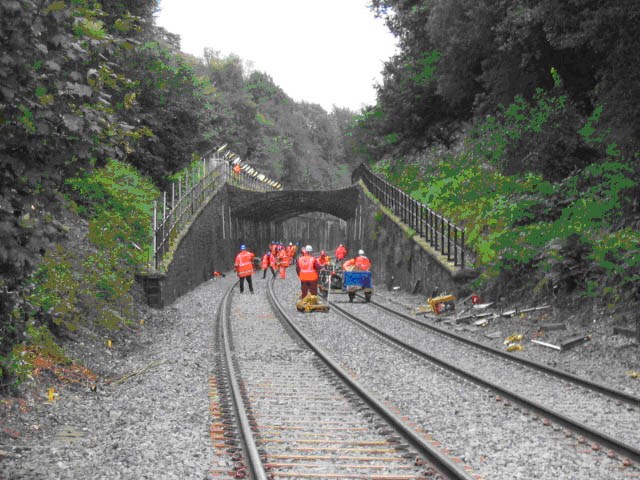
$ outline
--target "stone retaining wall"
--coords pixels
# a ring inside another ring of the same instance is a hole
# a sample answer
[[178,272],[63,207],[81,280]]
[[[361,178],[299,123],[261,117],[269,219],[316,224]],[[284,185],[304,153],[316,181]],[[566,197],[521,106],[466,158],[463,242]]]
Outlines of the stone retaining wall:
[[441,294],[445,292],[461,296],[468,293],[467,282],[476,275],[472,270],[456,268],[437,252],[426,242],[407,228],[392,212],[382,206],[360,181],[358,185],[360,189],[359,203],[361,207],[353,220],[349,222],[350,234],[348,245],[351,257],[362,247],[373,263],[374,285],[388,289],[399,287],[405,291],[425,294],[428,298],[436,290]]
[[195,217],[189,229],[177,239],[172,259],[164,260],[169,265],[161,272],[150,272],[137,275],[137,280],[142,284],[149,306],[161,308],[172,303],[180,296],[190,291],[202,283],[212,278],[213,272],[218,271],[225,274],[233,274],[233,263],[240,244],[245,244],[254,251],[264,245],[268,244],[270,234],[278,229],[278,225],[234,218],[229,212],[227,189],[225,185],[215,192],[211,200],[202,207]]

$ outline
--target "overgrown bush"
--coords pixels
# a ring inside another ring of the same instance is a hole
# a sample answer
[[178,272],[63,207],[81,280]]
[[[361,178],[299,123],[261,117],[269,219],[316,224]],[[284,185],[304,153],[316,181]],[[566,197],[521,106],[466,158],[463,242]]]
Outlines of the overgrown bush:
[[46,252],[42,261],[28,280],[31,289],[20,302],[15,302],[14,318],[24,320],[14,322],[15,326],[22,324],[26,329],[26,335],[20,336],[14,331],[12,351],[0,359],[4,379],[13,378],[14,382],[22,380],[29,369],[29,356],[24,353],[33,344],[50,355],[54,353],[62,358],[63,354],[55,348],[55,338],[82,327],[115,329],[132,320],[134,315],[131,291],[135,271],[147,262],[147,252],[151,237],[150,227],[151,205],[159,192],[151,182],[140,175],[137,170],[123,162],[111,160],[105,166],[66,181],[69,200],[75,202],[79,214],[88,220],[87,242],[78,244],[72,252],[60,245]]
[[564,97],[551,95],[540,90],[530,102],[518,97],[497,116],[490,116],[472,128],[461,151],[426,155],[409,163],[380,162],[375,168],[414,197],[465,228],[468,248],[472,249],[474,265],[482,271],[482,280],[514,289],[530,287],[532,282],[549,286],[547,293],[560,288],[568,292],[619,299],[638,294],[640,267],[640,233],[628,225],[629,195],[639,187],[632,161],[621,157],[616,144],[607,142],[607,135],[597,130],[600,107],[587,119],[581,118],[574,109],[568,107]]

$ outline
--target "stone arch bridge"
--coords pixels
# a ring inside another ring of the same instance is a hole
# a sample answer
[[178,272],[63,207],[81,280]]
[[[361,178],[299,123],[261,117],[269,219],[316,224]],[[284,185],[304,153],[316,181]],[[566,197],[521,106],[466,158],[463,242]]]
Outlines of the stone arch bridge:
[[[441,291],[458,292],[466,278],[449,258],[431,246],[419,232],[422,226],[412,225],[407,219],[415,219],[414,210],[406,200],[407,195],[395,190],[383,193],[384,201],[393,200],[400,210],[389,209],[374,196],[367,186],[377,188],[374,183],[366,183],[355,175],[351,187],[335,190],[287,190],[263,192],[242,188],[226,182],[217,189],[208,200],[193,216],[189,228],[175,239],[169,261],[156,270],[139,275],[149,304],[156,307],[168,305],[181,295],[210,279],[214,271],[232,273],[233,263],[240,244],[247,244],[259,255],[271,240],[300,241],[333,251],[338,242],[345,244],[351,253],[363,248],[373,263],[374,283],[380,287],[400,287],[413,292],[429,292],[436,287]],[[305,220],[302,216],[312,212],[326,213],[334,217],[313,216],[303,230],[285,229],[288,223]],[[324,230],[328,231],[338,222],[335,217],[343,223],[342,227],[321,236]]]
[[343,220],[349,220],[355,217],[359,201],[360,189],[355,185],[343,189],[323,191],[319,190],[289,190],[262,192],[257,192],[227,185],[228,204],[232,215],[241,218],[261,222],[278,222],[310,212],[321,212],[330,214]]

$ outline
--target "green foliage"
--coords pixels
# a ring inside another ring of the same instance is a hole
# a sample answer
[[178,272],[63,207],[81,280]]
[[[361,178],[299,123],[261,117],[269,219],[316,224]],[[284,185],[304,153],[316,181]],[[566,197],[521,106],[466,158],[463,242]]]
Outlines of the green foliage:
[[16,387],[18,386],[28,379],[30,379],[33,369],[33,365],[30,357],[21,345],[15,345],[11,351],[5,356],[0,356],[0,363],[3,367],[0,371],[0,381],[5,387],[10,385]]
[[597,132],[595,124],[599,121],[604,108],[600,105],[595,108],[593,112],[587,119],[583,127],[578,130],[578,132],[587,144],[598,143],[602,143],[604,140],[604,134],[599,134],[595,138],[594,136]]
[[25,331],[25,344],[15,344],[9,353],[6,357],[0,356],[0,363],[3,367],[0,371],[0,382],[5,387],[9,386],[17,387],[27,380],[31,380],[34,367],[34,362],[36,355],[42,356],[62,364],[68,364],[71,362],[61,347],[59,347],[49,328],[43,325],[39,325],[34,321],[30,321],[26,324]]
[[[529,147],[531,138],[539,138],[539,134],[548,128],[556,128],[553,122],[565,111],[567,98],[563,95],[557,96],[547,94],[544,90],[538,88],[532,100],[528,102],[523,96],[516,96],[515,101],[506,107],[501,106],[501,110],[497,116],[489,116],[472,132],[473,144],[473,152],[476,157],[487,161],[496,167],[505,170],[519,169],[515,164],[521,160],[513,157],[523,154],[521,144]],[[545,165],[533,164],[528,164],[526,168],[546,174]]]
[[85,36],[95,40],[101,40],[105,39],[106,35],[104,28],[104,24],[100,21],[91,20],[86,18],[82,19],[74,25],[73,32],[78,36]]
[[113,159],[103,167],[68,180],[69,194],[79,207],[79,211],[89,220],[89,239],[95,249],[91,251],[68,251],[59,246],[48,252],[30,279],[34,287],[26,300],[35,308],[30,314],[35,321],[41,314],[50,319],[50,323],[39,325],[44,328],[62,328],[74,331],[81,326],[95,325],[107,328],[116,328],[127,322],[133,314],[131,292],[135,270],[147,261],[146,254],[150,240],[149,223],[151,202],[158,196],[158,190],[131,166]]
[[50,330],[46,326],[40,325],[32,321],[27,324],[26,333],[26,337],[27,341],[30,345],[34,345],[38,347],[38,352],[43,355],[54,359],[62,363],[68,363],[69,359],[61,347],[57,343]]
[[112,159],[102,168],[81,176],[67,180],[71,195],[80,208],[80,212],[91,220],[89,238],[95,245],[115,258],[121,258],[130,268],[145,263],[145,248],[150,242],[149,220],[152,214],[152,204],[159,194],[158,189],[147,179],[143,177],[130,165]]
[[[488,116],[471,128],[462,149],[453,153],[436,149],[415,161],[382,161],[374,168],[419,200],[465,228],[467,244],[473,251],[473,264],[483,272],[482,281],[525,282],[525,272],[537,272],[538,286],[551,282],[587,295],[621,294],[625,289],[637,293],[640,235],[632,228],[624,226],[629,211],[628,200],[639,187],[637,170],[631,161],[623,158],[615,143],[607,143],[607,133],[598,132],[598,121],[604,109],[598,107],[585,122],[567,104],[567,97],[538,90],[531,101],[520,96],[494,116]],[[564,159],[564,166],[548,147],[549,141],[557,141],[564,136],[564,147],[575,159]],[[575,152],[589,152],[582,159]],[[516,155],[525,153],[529,156],[524,160]]]
[[54,323],[73,331],[77,329],[82,320],[80,310],[78,306],[80,292],[82,284],[80,276],[75,272],[71,253],[59,246],[46,254],[44,259],[30,279],[34,286],[33,290],[27,299],[34,308],[52,316]]
[[[435,141],[449,145],[463,122],[508,114],[518,115],[523,111],[501,112],[498,105],[524,106],[519,98],[535,104],[534,98],[539,89],[554,91],[556,99],[564,95],[568,110],[562,114],[551,104],[552,112],[539,111],[538,128],[545,122],[548,129],[545,141],[551,145],[542,153],[555,157],[553,161],[572,156],[574,139],[567,139],[568,132],[559,129],[556,139],[552,134],[552,125],[563,116],[586,115],[600,105],[607,105],[601,119],[603,130],[611,133],[609,155],[631,156],[638,149],[640,134],[640,85],[636,80],[640,74],[637,52],[640,48],[640,37],[635,34],[640,5],[636,2],[559,2],[555,0],[500,2],[485,0],[372,0],[372,10],[383,19],[398,41],[398,53],[385,63],[382,80],[377,90],[377,104],[385,118],[361,122],[354,134],[362,147],[373,153],[375,161],[386,153],[402,154]],[[395,131],[402,140],[394,145],[375,144],[375,135],[381,138]],[[571,165],[581,168],[591,162],[581,160]],[[502,132],[493,132],[499,148]],[[523,128],[514,116],[512,127]],[[524,116],[533,121],[530,110]]]
[[[436,71],[436,67],[441,55],[437,50],[430,50],[432,51],[423,52],[422,57],[416,63],[416,73],[411,78],[417,85],[425,85],[432,81],[433,78]],[[408,64],[407,67],[412,69],[412,65]]]

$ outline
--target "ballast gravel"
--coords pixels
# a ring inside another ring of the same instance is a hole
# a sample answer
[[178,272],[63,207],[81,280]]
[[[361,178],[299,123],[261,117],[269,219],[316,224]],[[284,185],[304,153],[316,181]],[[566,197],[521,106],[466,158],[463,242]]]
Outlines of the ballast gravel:
[[[383,399],[426,432],[429,437],[448,450],[451,456],[459,458],[474,474],[486,479],[541,478],[566,479],[591,478],[624,479],[639,472],[634,469],[625,469],[620,459],[609,457],[605,451],[592,449],[589,442],[583,447],[579,442],[578,435],[566,436],[563,429],[513,404],[500,399],[496,393],[467,381],[440,367],[428,364],[413,355],[371,335],[349,321],[334,314],[299,316],[289,307],[291,314],[305,333],[316,341],[374,395]],[[295,297],[295,289],[280,283],[277,290],[280,297]],[[337,295],[332,299],[337,303],[349,304],[345,295]],[[582,471],[590,473],[582,477]]]
[[[517,357],[517,352],[510,354],[512,361],[463,344],[459,341],[425,328],[421,325],[428,325],[427,321],[418,319],[420,326],[379,309],[374,304],[356,303],[342,306],[353,313],[365,319],[367,324],[431,355],[469,372],[478,377],[499,385],[514,394],[546,406],[555,412],[572,418],[588,426],[624,442],[628,445],[640,445],[640,406],[614,400],[607,396],[566,382],[555,377],[524,366],[514,361]],[[566,389],[572,389],[571,395],[565,395]]]
[[213,371],[214,323],[218,305],[225,291],[236,279],[228,277],[203,284],[162,311],[146,310],[143,324],[130,331],[128,338],[113,339],[111,349],[70,343],[68,348],[89,368],[104,375],[97,381],[95,393],[86,385],[59,386],[58,397],[52,402],[47,401],[47,391],[53,384],[53,379],[41,378],[33,386],[32,395],[23,402],[0,405],[2,425],[0,436],[0,480],[25,479],[206,479],[215,463],[209,432],[209,377]]
[[[205,283],[162,310],[144,309],[142,318],[144,322],[115,337],[110,349],[103,344],[107,337],[83,343],[80,336],[66,345],[69,354],[100,375],[94,392],[89,384],[65,384],[45,375],[28,384],[21,399],[0,399],[0,479],[212,479],[211,470],[222,471],[229,468],[228,460],[216,456],[209,433],[211,422],[209,381],[215,369],[213,328],[219,302],[226,291],[236,280],[231,274]],[[379,391],[382,398],[392,403],[401,394],[397,405],[418,419],[421,414],[423,427],[438,433],[443,439],[455,437],[462,428],[470,438],[476,432],[475,441],[456,446],[455,454],[465,461],[484,462],[479,449],[486,453],[486,463],[493,462],[487,479],[571,478],[576,479],[598,478],[602,474],[623,478],[638,473],[620,466],[620,459],[610,459],[605,452],[593,453],[588,441],[561,465],[556,464],[552,453],[534,446],[546,444],[550,438],[562,439],[564,432],[512,407],[498,406],[484,418],[472,418],[469,408],[488,399],[491,394],[478,388],[472,393],[463,385],[442,387],[446,408],[435,410],[429,398],[435,384],[416,382],[416,365],[410,360],[402,364],[361,366],[359,360],[377,356],[367,343],[355,343],[345,328],[336,330],[324,328],[333,317],[330,313],[300,315],[300,323],[306,322],[328,345],[347,354],[355,372],[374,381],[377,374],[382,375]],[[615,339],[613,346],[594,337],[593,342],[562,354],[527,346],[523,354],[579,374],[591,373],[593,377],[637,392],[637,383],[624,372],[638,369],[637,347],[623,339]],[[501,421],[505,429],[527,430],[531,435],[521,443],[483,437],[485,424]],[[285,304],[293,305],[298,291],[298,282],[293,271],[287,280],[275,280]],[[374,296],[414,308],[425,299],[398,292],[376,292]],[[502,330],[503,337],[517,331],[516,318],[477,332],[462,332],[480,337],[492,328]],[[254,276],[255,295],[266,295],[266,281]],[[47,400],[47,388],[57,385],[59,396],[51,402]],[[528,468],[532,454],[543,468]],[[414,386],[415,398],[408,396],[405,384]],[[593,471],[593,455],[598,455],[599,467]],[[439,383],[447,374],[433,373]],[[250,303],[252,297],[246,291],[242,296]],[[500,345],[503,338],[486,340]],[[377,357],[387,358],[382,349]],[[256,306],[256,319],[262,313]]]

